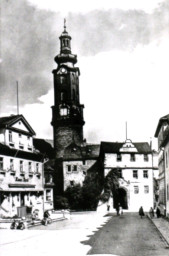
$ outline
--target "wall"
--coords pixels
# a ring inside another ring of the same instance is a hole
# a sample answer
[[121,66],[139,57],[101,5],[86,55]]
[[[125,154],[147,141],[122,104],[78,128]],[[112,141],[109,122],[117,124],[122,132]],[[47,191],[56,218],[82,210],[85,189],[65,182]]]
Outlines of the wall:
[[[21,137],[19,137],[19,133],[13,131],[11,131],[12,135],[13,147],[17,149],[31,152],[33,151],[33,138],[31,136],[25,135],[20,133],[21,135]],[[5,136],[5,143],[6,145],[10,145],[9,138],[9,130],[5,130],[4,132]],[[22,148],[20,147],[22,144]]]
[[[120,187],[125,189],[127,194],[128,204],[129,211],[138,211],[141,205],[145,211],[149,211],[150,207],[153,207],[153,176],[152,161],[152,157],[150,153],[149,156],[149,160],[148,162],[144,161],[144,155],[142,154],[136,154],[136,158],[135,162],[131,162],[130,159],[130,154],[122,154],[122,160],[123,161],[119,162],[116,160],[117,154],[105,154],[105,158],[104,165],[105,163],[104,171],[104,175],[106,176],[112,168],[122,168],[122,176],[124,180],[121,179]],[[138,178],[134,178],[133,175],[133,170],[137,170],[138,172]],[[143,173],[144,169],[148,171],[148,178],[144,178]],[[139,193],[137,194],[134,193],[134,186],[138,186],[139,190]],[[144,190],[144,186],[148,186],[149,188],[149,193],[145,194]]]
[[[64,189],[65,191],[67,187],[70,186],[70,182],[73,181],[74,181],[74,184],[79,184],[83,185],[83,182],[84,180],[88,169],[93,166],[96,161],[97,160],[85,160],[85,162],[78,160],[80,161],[64,161],[63,163],[64,181]],[[73,171],[69,172],[67,170],[67,165],[71,165],[73,170],[73,167],[75,165],[77,165],[77,171]]]

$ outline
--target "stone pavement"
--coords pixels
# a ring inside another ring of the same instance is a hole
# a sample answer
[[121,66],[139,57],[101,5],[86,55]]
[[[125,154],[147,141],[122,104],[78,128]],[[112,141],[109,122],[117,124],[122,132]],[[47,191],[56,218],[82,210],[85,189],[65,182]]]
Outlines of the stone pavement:
[[161,217],[162,218],[157,218],[155,217],[151,219],[154,224],[160,233],[162,237],[165,241],[166,242],[166,246],[169,247],[169,220],[166,219]]

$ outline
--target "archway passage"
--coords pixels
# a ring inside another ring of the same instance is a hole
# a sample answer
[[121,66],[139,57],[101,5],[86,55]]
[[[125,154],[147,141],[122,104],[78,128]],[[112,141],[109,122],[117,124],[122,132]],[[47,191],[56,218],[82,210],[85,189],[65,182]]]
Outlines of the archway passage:
[[119,188],[118,191],[118,200],[123,209],[128,209],[127,194],[126,190],[122,188]]
[[114,201],[114,208],[116,208],[119,203],[121,205],[123,209],[128,209],[127,193],[127,191],[123,188],[119,188],[116,193],[115,193],[113,197]]

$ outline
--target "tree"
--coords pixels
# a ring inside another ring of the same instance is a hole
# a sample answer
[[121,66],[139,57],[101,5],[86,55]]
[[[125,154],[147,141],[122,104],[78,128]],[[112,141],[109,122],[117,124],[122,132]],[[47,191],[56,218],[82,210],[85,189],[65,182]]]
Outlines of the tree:
[[104,182],[104,186],[103,187],[104,191],[102,195],[100,196],[100,200],[104,202],[108,202],[108,201],[112,194],[116,202],[118,197],[119,181],[120,176],[119,173],[119,169],[115,168],[113,168],[108,174],[105,178]]
[[77,185],[69,186],[64,193],[64,195],[67,199],[70,207],[70,209],[75,210],[82,210],[82,188],[80,184],[75,184]]
[[83,184],[82,190],[83,208],[87,210],[96,210],[97,205],[99,200],[100,194],[102,190],[100,179],[98,172],[92,172],[87,175],[85,180]]

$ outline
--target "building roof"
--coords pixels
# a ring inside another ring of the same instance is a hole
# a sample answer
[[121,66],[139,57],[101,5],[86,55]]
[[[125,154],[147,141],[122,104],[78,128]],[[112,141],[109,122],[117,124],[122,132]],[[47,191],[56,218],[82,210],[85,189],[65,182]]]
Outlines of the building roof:
[[0,155],[19,158],[29,160],[41,162],[43,162],[44,158],[44,155],[40,153],[34,152],[28,152],[19,150],[12,148],[11,148],[8,146],[1,143],[0,144]]
[[169,114],[167,115],[166,115],[160,118],[157,126],[156,131],[154,136],[157,137],[158,137],[159,132],[161,128],[162,124],[166,122],[169,123]]
[[98,158],[99,156],[100,149],[100,145],[96,144],[87,144],[83,146],[80,146],[73,142],[65,149],[63,157],[64,160],[92,160],[92,159],[94,160]]
[[[21,120],[27,128],[32,135],[33,135],[37,134],[35,132],[24,117],[23,115],[12,115],[10,116],[0,117],[0,128],[11,128],[12,130],[12,125]],[[16,129],[14,130],[20,130],[18,129],[14,128]]]
[[[101,142],[101,151],[105,153],[125,153],[120,151],[120,150],[122,147],[124,143],[125,142]],[[135,152],[133,153],[141,153],[145,154],[150,153],[152,152],[150,146],[147,142],[132,142],[135,147],[136,148],[138,152],[133,151]],[[130,151],[131,152],[126,152],[128,153],[132,152]]]
[[50,143],[46,140],[38,138],[33,138],[33,144],[35,148],[36,149],[40,151],[40,153],[44,154],[46,157],[50,158],[50,159],[54,157],[54,150]]

